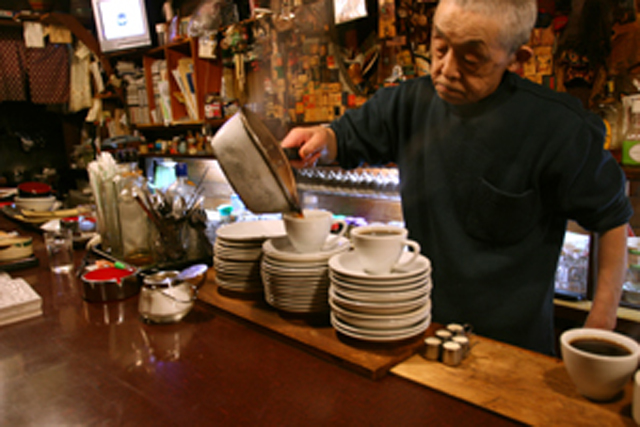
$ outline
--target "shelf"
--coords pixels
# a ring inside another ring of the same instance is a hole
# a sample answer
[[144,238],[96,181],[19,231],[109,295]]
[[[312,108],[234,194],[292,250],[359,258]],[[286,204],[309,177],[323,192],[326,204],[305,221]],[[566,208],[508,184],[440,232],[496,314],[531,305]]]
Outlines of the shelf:
[[640,166],[622,166],[622,168],[628,180],[640,180]]
[[166,131],[178,131],[182,129],[188,129],[195,128],[203,126],[208,125],[214,128],[217,128],[221,126],[225,123],[225,119],[216,119],[214,120],[206,120],[177,122],[173,122],[169,125],[150,123],[152,124],[136,124],[132,125],[132,127],[141,131],[155,131],[159,132]]
[[193,155],[189,154],[177,154],[155,153],[144,153],[146,154],[138,153],[139,158],[163,158],[180,159],[178,158],[191,159],[216,160],[215,155],[211,154],[197,154]]

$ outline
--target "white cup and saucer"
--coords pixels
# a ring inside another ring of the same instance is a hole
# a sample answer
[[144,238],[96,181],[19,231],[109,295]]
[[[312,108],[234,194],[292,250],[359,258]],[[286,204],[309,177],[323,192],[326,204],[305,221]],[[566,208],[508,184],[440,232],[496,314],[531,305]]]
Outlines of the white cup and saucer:
[[405,228],[387,225],[371,225],[354,228],[351,232],[351,240],[354,250],[350,257],[345,256],[342,260],[342,267],[348,269],[356,276],[361,276],[399,278],[408,276],[425,271],[430,268],[429,260],[420,254],[420,245],[416,242],[407,238],[408,232]]
[[[287,236],[292,248],[298,253],[303,254],[309,254],[325,252],[330,252],[340,243],[347,229],[346,222],[342,219],[336,219],[330,211],[317,209],[304,209],[301,215],[294,213],[286,213],[282,215]],[[340,226],[339,232],[331,234],[331,230],[336,224]]]

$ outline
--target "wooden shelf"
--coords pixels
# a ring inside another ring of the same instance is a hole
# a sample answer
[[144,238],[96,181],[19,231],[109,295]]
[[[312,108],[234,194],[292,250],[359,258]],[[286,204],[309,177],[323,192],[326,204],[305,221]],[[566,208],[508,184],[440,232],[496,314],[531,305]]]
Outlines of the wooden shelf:
[[157,153],[144,153],[146,154],[139,153],[139,158],[163,158],[180,159],[178,158],[191,159],[216,160],[215,155],[211,154],[194,154],[196,155],[188,154],[179,154]]
[[640,180],[640,166],[622,166],[622,168],[628,180]]
[[170,131],[179,131],[185,129],[190,129],[208,125],[214,128],[218,128],[224,124],[226,120],[224,119],[216,119],[212,120],[187,121],[177,122],[173,122],[168,125],[152,123],[148,124],[133,124],[132,127],[141,131],[155,131],[159,132]]

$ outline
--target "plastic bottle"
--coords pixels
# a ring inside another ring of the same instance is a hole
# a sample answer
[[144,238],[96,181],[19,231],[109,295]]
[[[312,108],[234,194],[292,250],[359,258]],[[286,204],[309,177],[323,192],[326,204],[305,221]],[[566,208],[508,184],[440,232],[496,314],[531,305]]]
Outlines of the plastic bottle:
[[186,163],[180,162],[175,165],[176,180],[167,188],[168,195],[173,196],[179,195],[183,198],[185,202],[189,202],[192,197],[195,190],[195,186],[189,181],[188,174],[188,167]]
[[231,215],[235,218],[236,221],[242,221],[243,218],[246,212],[246,208],[243,202],[237,193],[232,193],[230,199],[232,211]]

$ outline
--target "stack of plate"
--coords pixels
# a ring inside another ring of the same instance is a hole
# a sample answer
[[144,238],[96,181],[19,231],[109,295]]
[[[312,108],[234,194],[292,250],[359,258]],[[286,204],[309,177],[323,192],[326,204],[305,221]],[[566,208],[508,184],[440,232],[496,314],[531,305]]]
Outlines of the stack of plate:
[[216,239],[214,247],[214,266],[216,273],[216,280],[220,288],[236,292],[254,294],[263,292],[263,288],[260,275],[260,262],[262,255],[262,244],[268,239],[282,236],[286,234],[282,220],[264,220],[262,221],[238,222],[219,227],[216,231]]
[[329,278],[328,273],[328,261],[332,256],[348,251],[351,245],[347,238],[341,237],[332,245],[314,253],[297,253],[286,236],[265,241],[263,245],[262,276],[266,301],[275,308],[292,313],[307,314],[329,312],[328,299]]
[[[431,279],[431,265],[429,260],[421,255],[408,265],[384,275],[372,275],[365,272],[360,263],[355,252],[348,252],[332,257],[329,262],[331,284],[329,294],[329,301],[331,309],[331,323],[337,331],[352,338],[374,342],[389,342],[402,340],[414,337],[424,332],[429,326],[431,319],[431,307],[430,294],[432,286]],[[404,253],[399,262],[408,261],[412,253]]]

